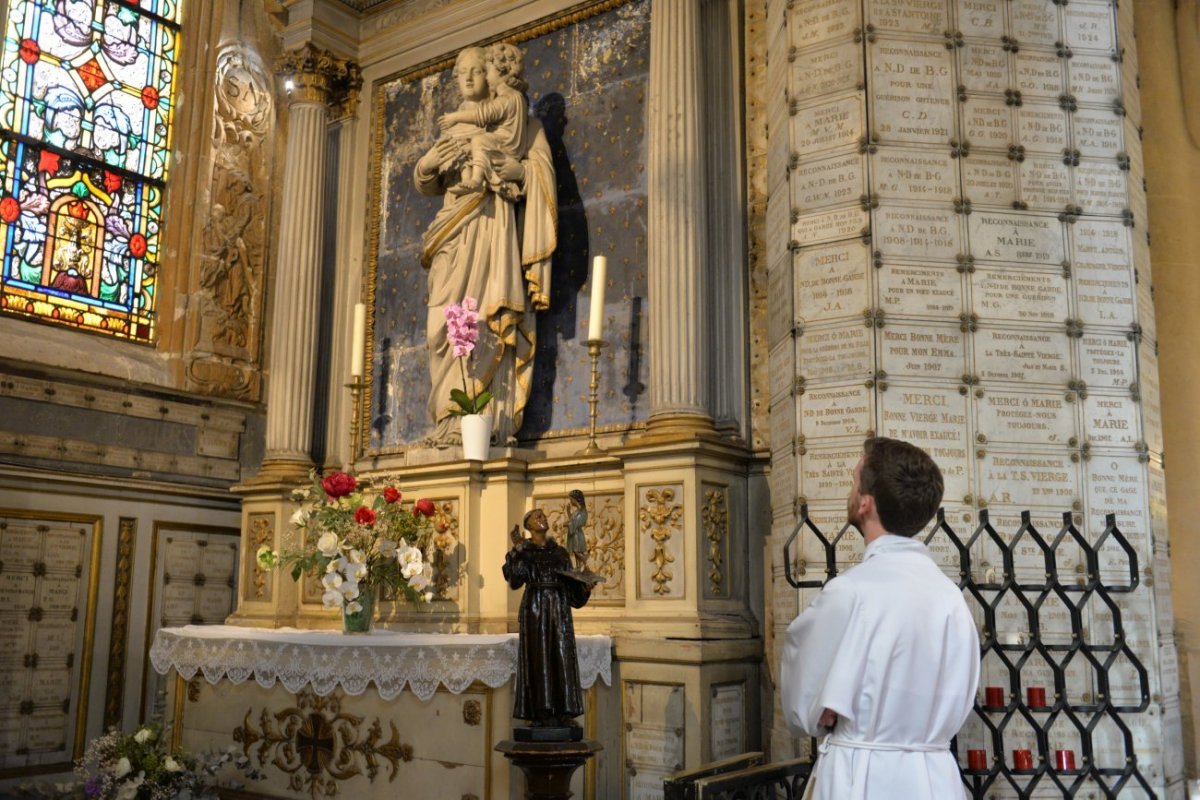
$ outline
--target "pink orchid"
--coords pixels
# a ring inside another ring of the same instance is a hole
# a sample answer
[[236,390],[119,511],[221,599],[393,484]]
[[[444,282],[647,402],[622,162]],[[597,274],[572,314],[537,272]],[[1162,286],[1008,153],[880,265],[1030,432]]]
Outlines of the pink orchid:
[[446,307],[444,311],[447,325],[447,335],[455,357],[462,358],[469,356],[474,349],[478,339],[478,304],[474,298],[466,297],[461,304],[452,304]]

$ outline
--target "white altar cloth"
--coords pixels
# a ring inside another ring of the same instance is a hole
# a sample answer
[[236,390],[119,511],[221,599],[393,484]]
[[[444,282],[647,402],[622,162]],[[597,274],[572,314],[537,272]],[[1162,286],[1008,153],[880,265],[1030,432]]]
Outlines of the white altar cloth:
[[[370,634],[347,635],[337,631],[250,628],[220,625],[159,628],[149,654],[155,671],[163,675],[174,669],[187,681],[200,672],[213,685],[225,678],[238,685],[252,676],[259,685],[269,689],[278,679],[290,692],[297,692],[307,685],[323,697],[339,686],[349,695],[360,695],[374,682],[381,699],[391,700],[408,687],[420,700],[428,700],[441,684],[457,695],[477,680],[495,689],[516,674],[518,634],[440,634],[376,631]],[[611,686],[611,638],[603,635],[576,636],[581,686],[589,689],[598,677]]]

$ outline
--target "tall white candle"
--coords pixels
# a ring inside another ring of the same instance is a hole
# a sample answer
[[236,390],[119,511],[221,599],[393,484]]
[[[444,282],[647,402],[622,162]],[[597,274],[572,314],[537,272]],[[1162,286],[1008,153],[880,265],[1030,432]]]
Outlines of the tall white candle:
[[591,278],[590,314],[588,328],[588,340],[601,340],[603,333],[603,323],[607,262],[606,256],[594,256]]
[[352,350],[350,366],[350,374],[352,378],[363,376],[364,349],[365,343],[366,309],[365,304],[357,303],[354,308],[354,315],[352,341]]

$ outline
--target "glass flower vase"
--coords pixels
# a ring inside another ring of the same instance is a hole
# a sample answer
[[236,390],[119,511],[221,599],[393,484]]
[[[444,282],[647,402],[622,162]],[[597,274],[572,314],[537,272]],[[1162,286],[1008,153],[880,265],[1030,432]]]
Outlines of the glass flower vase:
[[371,633],[374,626],[375,606],[377,586],[360,586],[360,592],[357,601],[361,606],[360,610],[352,613],[343,608],[343,633],[348,634],[358,634]]

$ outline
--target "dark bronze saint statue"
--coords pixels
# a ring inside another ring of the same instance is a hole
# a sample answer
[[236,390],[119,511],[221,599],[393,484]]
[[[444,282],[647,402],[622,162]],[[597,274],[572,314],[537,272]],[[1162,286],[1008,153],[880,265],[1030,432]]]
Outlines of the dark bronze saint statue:
[[531,727],[514,730],[514,739],[530,741],[580,740],[583,731],[572,720],[584,713],[571,608],[582,608],[588,601],[592,587],[600,577],[573,570],[570,553],[547,534],[549,525],[542,509],[533,509],[525,515],[524,526],[532,538],[524,540],[515,525],[510,535],[512,546],[506,555],[503,573],[511,589],[525,588],[519,611],[520,634],[514,717],[531,722]]

